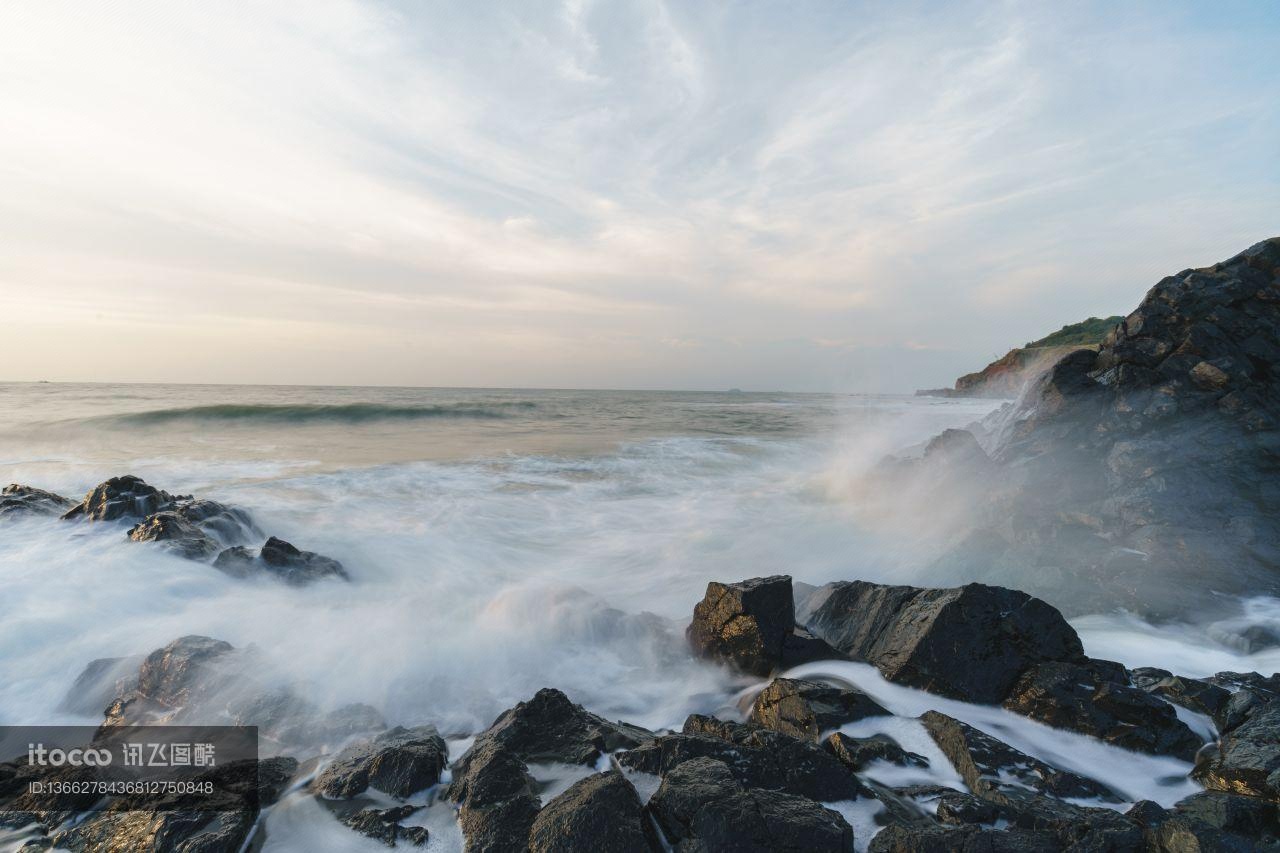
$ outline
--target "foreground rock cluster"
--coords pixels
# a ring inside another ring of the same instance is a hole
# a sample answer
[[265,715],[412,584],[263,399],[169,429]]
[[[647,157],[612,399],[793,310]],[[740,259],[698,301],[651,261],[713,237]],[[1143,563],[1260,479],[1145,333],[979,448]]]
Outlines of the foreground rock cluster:
[[298,548],[274,535],[256,549],[250,544],[262,541],[262,533],[246,511],[210,500],[169,494],[130,474],[108,480],[92,489],[80,503],[41,489],[17,484],[6,486],[0,496],[0,517],[59,515],[64,521],[135,522],[126,532],[131,541],[153,543],[183,558],[207,563],[232,577],[269,577],[297,586],[325,578],[350,579],[345,569],[339,561]]
[[[798,605],[788,576],[711,584],[688,629],[691,652],[761,680],[742,718],[691,714],[678,731],[654,731],[598,716],[550,687],[504,712],[457,756],[433,725],[388,726],[376,709],[358,705],[325,712],[272,679],[255,653],[209,637],[185,636],[142,657],[93,661],[67,696],[69,706],[105,708],[100,731],[138,722],[252,724],[260,726],[264,760],[256,781],[263,809],[285,794],[314,798],[341,832],[358,832],[392,848],[424,846],[432,836],[423,813],[446,808],[470,851],[635,851],[988,851],[1211,851],[1280,850],[1280,676],[1230,672],[1200,680],[1088,658],[1060,612],[1024,592],[980,585],[938,590],[842,581],[802,592]],[[1132,803],[1105,778],[1089,778],[1020,751],[999,737],[936,709],[914,719],[944,758],[929,758],[880,733],[858,738],[839,729],[862,721],[893,720],[893,711],[851,683],[777,674],[794,662],[795,638],[826,658],[871,663],[887,680],[952,700],[993,705],[1133,750],[1181,758],[1204,789],[1167,809],[1151,802]],[[192,814],[172,810],[92,811],[82,821],[29,796],[5,823],[27,826],[29,848],[234,852],[264,839],[257,813]],[[893,768],[938,769],[939,759],[963,782],[956,786],[891,784]],[[11,795],[25,779],[19,762],[0,766],[0,795]],[[1177,708],[1211,721],[1218,738],[1208,744],[1179,717]],[[569,775],[572,784],[555,788],[547,769]]]

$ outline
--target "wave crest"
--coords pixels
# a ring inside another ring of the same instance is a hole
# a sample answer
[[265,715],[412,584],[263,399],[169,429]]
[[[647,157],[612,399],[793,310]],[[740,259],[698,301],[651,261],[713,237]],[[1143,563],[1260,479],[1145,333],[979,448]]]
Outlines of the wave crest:
[[221,404],[168,408],[87,418],[78,422],[128,426],[140,426],[182,422],[266,423],[299,424],[316,422],[357,423],[384,420],[413,420],[447,418],[468,419],[496,419],[509,417],[518,412],[534,409],[537,404],[527,401],[481,403],[461,403],[422,405],[400,405],[369,403],[331,404]]

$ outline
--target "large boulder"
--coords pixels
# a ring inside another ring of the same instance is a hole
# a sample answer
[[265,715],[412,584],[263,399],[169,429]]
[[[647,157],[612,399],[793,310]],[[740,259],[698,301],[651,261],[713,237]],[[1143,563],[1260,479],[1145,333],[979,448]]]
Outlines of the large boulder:
[[466,766],[457,771],[445,795],[459,806],[459,823],[469,851],[501,851],[526,849],[533,823],[540,809],[540,802],[536,785],[523,759],[490,740],[476,745],[466,753]]
[[751,712],[752,721],[764,727],[805,739],[817,742],[823,733],[866,717],[886,715],[890,713],[865,693],[855,688],[840,688],[819,682],[794,679],[776,678],[755,699]]
[[904,750],[897,742],[887,735],[878,734],[858,739],[836,731],[825,742],[828,750],[839,760],[853,771],[860,772],[873,762],[883,762],[899,766],[909,766],[927,768],[930,764],[924,756]]
[[1232,692],[1209,682],[1175,675],[1166,670],[1148,667],[1132,670],[1130,674],[1133,686],[1187,709],[1207,716],[1216,720],[1221,715],[1230,699]]
[[19,484],[11,484],[0,490],[0,518],[7,518],[31,515],[41,516],[58,515],[64,512],[73,505],[73,501],[51,492],[36,488]]
[[212,558],[219,550],[219,543],[198,526],[172,511],[162,511],[148,516],[128,531],[128,538],[137,542],[157,542],[170,551],[187,559],[202,560]]
[[743,788],[725,763],[709,758],[698,758],[683,763],[666,775],[648,807],[666,837],[680,851],[738,851],[742,853],[781,853],[788,850],[797,853],[848,853],[853,844],[853,830],[841,815],[808,799],[779,791]]
[[316,779],[312,787],[324,796],[335,799],[348,799],[372,788],[395,797],[403,799],[438,782],[447,762],[447,746],[433,726],[420,726],[410,729],[395,727],[369,740],[351,745],[338,754]]
[[123,518],[144,518],[169,505],[179,498],[149,485],[140,478],[132,475],[125,475],[107,480],[88,492],[82,501],[71,508],[61,517],[66,520],[83,519],[94,521],[108,521]]
[[765,677],[775,670],[822,658],[839,658],[839,654],[820,641],[797,629],[791,580],[790,576],[773,576],[732,583],[711,582],[702,601],[695,606],[694,615],[686,635],[696,655],[728,664],[749,674]]
[[1178,716],[1173,706],[1155,696],[1129,685],[1121,667],[1097,660],[1084,664],[1048,662],[1032,666],[1019,678],[1004,703],[1004,707],[1055,727],[1071,729],[1135,751],[1169,755],[1190,761],[1205,743]]
[[1084,661],[1080,638],[1058,611],[1041,600],[1012,589],[975,584],[944,590],[853,581],[828,584],[810,596],[808,626],[816,635],[855,660],[873,663],[887,679],[970,702],[999,703],[1027,667],[1043,661]]
[[298,549],[290,543],[276,537],[270,537],[256,554],[244,546],[233,546],[220,552],[214,562],[214,567],[234,577],[266,576],[276,578],[292,585],[302,585],[325,578],[351,579],[340,561],[312,552]]
[[655,837],[636,790],[618,770],[611,770],[584,778],[545,805],[538,814],[531,827],[528,848],[531,853],[656,853],[662,849]]

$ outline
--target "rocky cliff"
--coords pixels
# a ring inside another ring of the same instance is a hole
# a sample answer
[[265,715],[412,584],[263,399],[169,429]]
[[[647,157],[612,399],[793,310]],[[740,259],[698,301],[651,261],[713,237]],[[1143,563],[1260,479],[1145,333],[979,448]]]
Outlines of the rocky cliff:
[[1077,349],[1060,360],[1012,403],[973,428],[992,464],[985,471],[988,499],[978,514],[982,523],[946,558],[953,570],[1009,580],[1074,610],[1125,605],[1156,615],[1174,615],[1209,606],[1216,594],[1280,594],[1280,415],[1280,238],[1272,238],[1212,267],[1182,271],[1155,284],[1135,311],[1121,320],[1096,351]]

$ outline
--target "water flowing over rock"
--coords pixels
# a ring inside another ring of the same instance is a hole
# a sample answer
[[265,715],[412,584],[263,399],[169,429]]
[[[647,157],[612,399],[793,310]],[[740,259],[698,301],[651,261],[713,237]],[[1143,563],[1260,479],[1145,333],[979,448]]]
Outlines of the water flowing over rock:
[[51,492],[36,488],[19,484],[11,484],[0,490],[0,518],[11,518],[19,516],[41,516],[60,515],[73,505],[73,501]]
[[890,713],[860,690],[839,688],[818,682],[777,678],[757,696],[751,711],[751,720],[764,727],[805,739],[817,741],[824,732],[866,717],[886,715]]
[[65,520],[82,519],[93,521],[108,521],[123,518],[143,518],[156,512],[178,498],[151,486],[132,474],[108,479],[90,491],[81,502],[70,509],[61,517]]
[[420,726],[410,729],[396,727],[380,734],[370,740],[351,745],[338,754],[314,782],[314,788],[326,797],[346,800],[371,788],[402,799],[437,783],[447,762],[447,746],[433,726]]
[[163,511],[151,515],[130,529],[128,533],[129,538],[136,542],[158,542],[171,551],[185,558],[195,560],[204,560],[213,557],[219,550],[219,543],[198,527],[175,512]]
[[890,680],[967,701],[994,703],[1001,701],[1025,668],[1042,661],[1082,661],[1085,657],[1077,634],[1053,607],[1020,591],[977,584],[951,589],[931,589],[853,581],[833,583],[817,590],[807,601],[811,612],[807,626],[819,637],[853,659],[872,663]]
[[344,825],[366,836],[382,842],[389,847],[395,847],[402,842],[412,846],[422,846],[427,842],[429,835],[428,828],[416,826],[403,826],[399,823],[422,807],[405,805],[386,809],[363,809],[343,819]]
[[304,551],[281,539],[270,537],[256,555],[244,546],[234,546],[219,553],[213,564],[215,568],[235,577],[247,577],[258,575],[275,577],[291,585],[301,585],[325,578],[337,578],[349,581],[349,575],[339,561],[308,551]]
[[922,756],[905,750],[893,739],[883,734],[862,738],[855,738],[836,731],[825,742],[828,749],[835,757],[852,770],[856,772],[860,771],[873,762],[880,761],[902,766],[928,767],[928,761]]
[[1207,754],[1204,761],[1198,764],[1194,776],[1208,788],[1280,801],[1280,700],[1274,700],[1250,714],[1244,721],[1223,735],[1215,750]]

